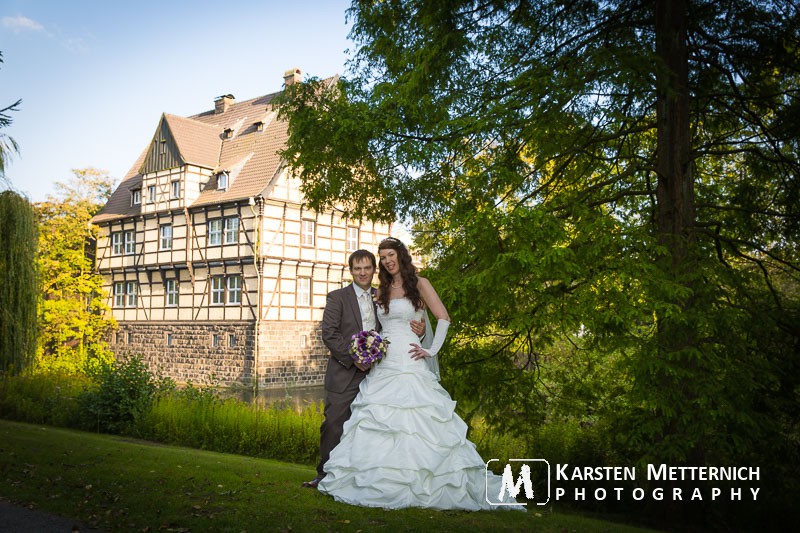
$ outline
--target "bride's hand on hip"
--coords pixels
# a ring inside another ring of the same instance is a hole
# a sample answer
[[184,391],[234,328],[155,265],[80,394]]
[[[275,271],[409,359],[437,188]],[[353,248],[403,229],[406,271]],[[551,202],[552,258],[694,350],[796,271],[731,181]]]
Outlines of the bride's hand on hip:
[[413,343],[409,345],[413,348],[409,350],[409,354],[411,354],[412,359],[417,360],[423,359],[429,357],[430,357],[429,353],[419,345]]

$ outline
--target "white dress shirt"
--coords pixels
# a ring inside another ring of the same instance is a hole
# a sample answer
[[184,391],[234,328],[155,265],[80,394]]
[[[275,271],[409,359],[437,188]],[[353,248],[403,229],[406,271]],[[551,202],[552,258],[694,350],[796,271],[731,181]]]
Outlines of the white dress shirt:
[[371,290],[364,290],[355,283],[352,284],[355,291],[358,302],[361,315],[363,329],[368,331],[376,328],[376,323]]

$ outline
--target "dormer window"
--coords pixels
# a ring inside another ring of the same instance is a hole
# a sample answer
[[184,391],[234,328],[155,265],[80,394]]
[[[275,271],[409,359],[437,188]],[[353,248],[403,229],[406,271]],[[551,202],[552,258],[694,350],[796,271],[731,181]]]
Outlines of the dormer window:
[[218,173],[217,178],[217,190],[226,190],[228,186],[228,173],[223,171],[223,172]]
[[264,130],[264,123],[263,121],[259,121],[254,123],[256,131],[260,132]]
[[233,135],[233,130],[230,128],[226,128],[223,133],[225,139],[231,139]]
[[133,206],[142,204],[141,203],[141,189],[135,189],[131,191],[131,205]]

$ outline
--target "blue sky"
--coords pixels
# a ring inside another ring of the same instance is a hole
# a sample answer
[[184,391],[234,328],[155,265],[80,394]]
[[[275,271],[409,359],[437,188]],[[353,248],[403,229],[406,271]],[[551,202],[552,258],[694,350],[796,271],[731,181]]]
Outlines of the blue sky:
[[5,63],[0,67],[0,109],[22,98],[12,126],[1,131],[17,140],[21,150],[6,167],[6,176],[16,190],[26,193],[32,201],[41,201],[54,192],[53,183],[69,181],[72,169],[90,167],[107,170],[111,176],[121,180],[152,137],[162,112],[185,116],[212,109],[215,96],[231,93],[240,101],[281,90],[283,71],[299,66],[305,76],[325,77],[345,73],[346,50],[353,47],[345,20],[350,0],[251,0],[245,1],[169,0],[105,1],[75,0],[0,0],[0,49]]

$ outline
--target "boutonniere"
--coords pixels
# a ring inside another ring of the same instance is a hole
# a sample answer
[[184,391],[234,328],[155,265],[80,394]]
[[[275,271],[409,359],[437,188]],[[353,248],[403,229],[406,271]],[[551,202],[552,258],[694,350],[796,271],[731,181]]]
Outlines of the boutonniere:
[[370,290],[371,295],[373,302],[377,302],[377,290],[375,287],[371,287]]

